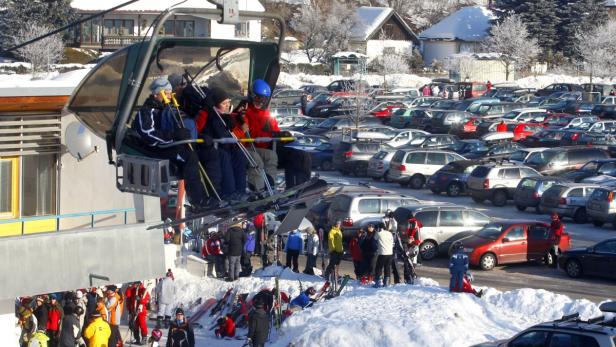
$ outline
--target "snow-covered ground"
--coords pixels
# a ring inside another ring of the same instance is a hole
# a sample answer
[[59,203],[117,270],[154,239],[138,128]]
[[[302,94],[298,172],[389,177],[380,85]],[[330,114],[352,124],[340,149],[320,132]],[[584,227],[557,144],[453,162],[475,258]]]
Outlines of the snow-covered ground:
[[[547,86],[553,83],[574,83],[579,84],[586,83],[590,83],[589,76],[573,76],[562,74],[544,74],[546,75],[531,76],[519,79],[514,82],[518,85],[523,88],[542,88]],[[592,82],[598,84],[607,83],[611,84],[616,83],[616,78],[600,78],[594,77]]]
[[[559,318],[563,315],[578,312],[585,319],[601,315],[598,305],[587,300],[573,300],[566,296],[542,290],[524,289],[503,292],[487,287],[481,299],[468,294],[447,292],[447,283],[439,283],[427,278],[420,278],[417,285],[399,285],[377,289],[358,285],[352,281],[340,297],[318,303],[311,308],[294,314],[285,321],[278,336],[271,346],[338,346],[342,347],[385,346],[466,346],[486,341],[507,338],[534,324]],[[231,285],[241,293],[249,292],[252,296],[262,288],[271,288],[275,285],[273,276],[280,273],[280,268],[271,267],[249,278],[243,278],[232,284],[212,279],[196,277],[181,269],[175,271],[179,303],[186,305],[198,298],[220,297]],[[287,269],[281,273],[280,287],[292,297],[299,295],[299,280],[305,288],[313,285],[318,291],[323,281],[318,277],[294,273]],[[195,330],[200,345],[242,346],[243,341],[233,340],[216,340],[212,332],[206,328]],[[200,320],[202,325],[208,328],[213,318],[207,315]],[[237,335],[245,335],[246,331],[239,330]]]
[[[311,75],[303,73],[291,74],[281,72],[278,80],[278,84],[282,84],[297,88],[305,84],[310,84],[327,85],[333,81],[343,79],[349,79],[349,77],[334,75]],[[430,78],[420,76],[411,74],[391,74],[386,76],[387,82],[390,85],[401,87],[418,87],[430,82]],[[360,77],[372,85],[379,85],[383,83],[383,75],[368,74]],[[357,80],[360,76],[354,76]]]
[[17,320],[14,314],[5,314],[0,316],[0,342],[3,347],[18,347],[19,345],[18,341],[20,336],[20,330],[17,326]]

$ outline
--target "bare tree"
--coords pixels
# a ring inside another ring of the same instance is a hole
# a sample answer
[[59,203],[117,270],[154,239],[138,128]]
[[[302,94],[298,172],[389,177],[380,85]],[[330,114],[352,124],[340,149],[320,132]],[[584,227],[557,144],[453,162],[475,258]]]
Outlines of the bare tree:
[[[372,64],[383,77],[383,84],[384,88],[387,88],[387,76],[396,73],[408,73],[410,69],[408,63],[410,57],[407,52],[398,52],[392,47],[384,47],[381,56],[377,57],[375,62]],[[381,31],[379,38],[380,41],[387,41],[389,38],[385,32]]]
[[474,58],[469,54],[458,54],[446,58],[443,62],[444,68],[450,71],[454,71],[459,74],[460,80],[464,80],[471,75],[473,68],[474,62]]
[[311,0],[309,4],[302,6],[300,12],[295,16],[291,22],[291,27],[302,36],[302,49],[306,55],[310,62],[317,61],[325,61],[338,51],[345,50],[348,46],[352,28],[357,22],[354,8],[342,4],[337,1],[328,2],[324,2],[316,0]]
[[[52,64],[58,63],[63,58],[64,45],[60,35],[55,35],[32,43],[17,50],[17,54],[31,64],[32,79],[37,78],[38,74],[44,71],[49,72]],[[21,28],[15,38],[15,44],[19,44],[43,35],[53,29],[44,25],[32,24]]]
[[616,55],[616,42],[613,37],[616,37],[616,21],[612,20],[589,31],[579,31],[576,35],[577,49],[586,70],[589,74],[591,86],[593,82],[593,76],[611,76],[616,73],[616,62],[613,60]]
[[540,49],[535,38],[531,37],[526,26],[519,16],[514,14],[506,18],[500,23],[495,24],[492,28],[490,37],[485,40],[484,47],[487,51],[500,54],[499,59],[506,69],[506,78],[508,81],[510,71],[512,67],[519,69],[527,68],[535,59],[539,53]]

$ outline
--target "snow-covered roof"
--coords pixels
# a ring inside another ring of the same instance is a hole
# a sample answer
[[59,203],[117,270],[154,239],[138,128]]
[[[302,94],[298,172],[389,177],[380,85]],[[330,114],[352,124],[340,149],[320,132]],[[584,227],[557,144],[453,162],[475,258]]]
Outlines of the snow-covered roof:
[[338,58],[367,58],[368,56],[364,54],[356,52],[340,51],[342,52],[338,52],[331,57]]
[[616,7],[616,0],[607,0],[606,2],[606,6],[609,7]]
[[389,16],[394,11],[390,8],[384,7],[372,7],[362,6],[357,9],[356,13],[357,19],[357,23],[351,30],[351,38],[358,40],[365,40],[372,35]]
[[423,40],[451,40],[474,41],[481,41],[489,35],[489,30],[492,26],[491,22],[495,17],[492,11],[482,6],[471,6],[465,7],[450,15],[431,27],[420,33],[419,38]]
[[[160,12],[174,5],[178,1],[160,0],[141,0],[118,10],[118,12]],[[103,1],[97,0],[71,0],[71,7],[78,10],[87,11],[101,11],[106,10],[126,2],[126,0],[107,0]],[[266,10],[258,0],[239,0],[239,9],[242,10],[257,11],[262,12]],[[216,8],[213,4],[205,0],[185,0],[187,1],[179,5],[179,7],[192,8]]]

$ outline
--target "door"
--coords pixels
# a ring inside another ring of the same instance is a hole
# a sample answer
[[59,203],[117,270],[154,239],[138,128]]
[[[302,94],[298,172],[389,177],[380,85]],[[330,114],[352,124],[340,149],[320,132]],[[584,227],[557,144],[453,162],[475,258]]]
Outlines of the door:
[[507,187],[508,195],[513,197],[513,193],[517,187],[519,183],[521,178],[520,175],[520,169],[518,168],[508,168],[501,171],[503,176],[503,181],[504,185]]
[[508,263],[525,262],[527,257],[527,242],[525,226],[523,225],[514,225],[507,230],[500,239],[500,254],[499,263],[503,264]]
[[528,242],[527,255],[526,259],[530,261],[530,260],[541,259],[544,257],[545,253],[550,247],[550,241],[549,239],[550,235],[548,226],[541,224],[533,224],[528,227]]
[[415,214],[416,218],[421,222],[422,226],[420,233],[421,233],[420,238],[422,240],[432,239],[433,240],[437,240],[438,236],[437,224],[438,220],[438,210],[432,210],[430,211],[420,211]]
[[438,230],[438,237],[437,241],[439,244],[444,242],[448,240],[453,236],[462,231],[467,230],[464,226],[464,218],[462,210],[446,209],[441,209],[440,214]]
[[14,219],[19,217],[19,180],[20,182],[19,173],[19,161],[18,157],[0,157],[0,219]]
[[570,191],[567,195],[566,200],[568,206],[585,206],[586,202],[586,197],[584,197],[584,188],[575,188]]
[[594,251],[587,256],[584,266],[585,273],[615,278],[616,278],[616,240],[608,240],[598,244],[594,247]]
[[437,153],[427,152],[427,158],[425,168],[421,173],[426,176],[429,176],[433,174],[438,170],[443,167],[446,163],[446,157],[445,153]]

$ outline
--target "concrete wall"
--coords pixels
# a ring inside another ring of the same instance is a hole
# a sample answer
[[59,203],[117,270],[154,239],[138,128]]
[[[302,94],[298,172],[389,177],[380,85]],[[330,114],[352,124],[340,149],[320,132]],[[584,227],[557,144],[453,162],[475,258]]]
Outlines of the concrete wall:
[[[0,242],[0,265],[0,299],[10,299],[20,296],[70,290],[89,287],[162,277],[166,272],[162,229],[146,230],[148,224],[133,224],[126,226],[120,226],[42,234],[28,236],[3,238]],[[108,277],[110,280],[91,279],[91,275]]]
[[[59,194],[59,204],[58,213],[63,214],[118,209],[131,208],[135,207],[134,195],[120,192],[115,185],[115,167],[108,164],[105,141],[92,133],[93,145],[98,147],[99,151],[92,154],[80,161],[76,159],[67,152],[60,155],[59,184],[58,190]],[[124,224],[124,214],[119,214],[95,216],[96,226]],[[85,227],[90,225],[90,219],[86,217],[80,217],[61,220],[61,229],[65,229]],[[64,135],[67,126],[72,122],[78,121],[71,113],[62,117],[62,145],[67,144]],[[128,217],[128,223],[136,222],[135,214],[131,213]]]
[[435,60],[440,61],[444,58],[452,54],[459,53],[459,47],[458,42],[454,41],[423,41],[423,59],[426,66],[430,66]]

